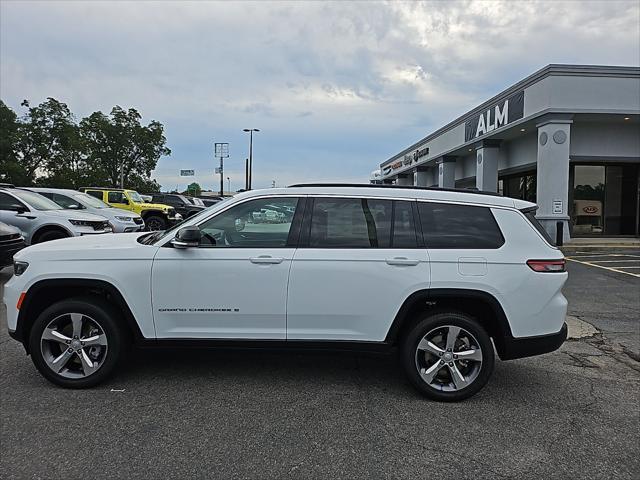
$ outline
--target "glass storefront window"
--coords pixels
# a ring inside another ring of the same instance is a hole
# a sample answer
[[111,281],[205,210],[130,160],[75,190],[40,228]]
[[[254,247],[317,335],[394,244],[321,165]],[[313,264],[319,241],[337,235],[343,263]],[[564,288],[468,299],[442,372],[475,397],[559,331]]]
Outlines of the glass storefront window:
[[506,196],[536,203],[537,175],[535,171],[534,171],[501,178],[499,181],[499,193]]
[[572,236],[625,235],[638,235],[638,165],[574,165],[573,170],[573,180],[571,208],[570,212],[571,220]]

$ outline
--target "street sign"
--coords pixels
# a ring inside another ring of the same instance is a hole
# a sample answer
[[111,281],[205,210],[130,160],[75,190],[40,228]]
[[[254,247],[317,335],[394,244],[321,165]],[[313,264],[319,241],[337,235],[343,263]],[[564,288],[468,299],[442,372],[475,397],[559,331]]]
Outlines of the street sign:
[[181,169],[180,172],[180,176],[193,176],[195,175],[195,171],[191,169]]
[[229,143],[215,143],[215,157],[218,158],[228,158],[229,156]]

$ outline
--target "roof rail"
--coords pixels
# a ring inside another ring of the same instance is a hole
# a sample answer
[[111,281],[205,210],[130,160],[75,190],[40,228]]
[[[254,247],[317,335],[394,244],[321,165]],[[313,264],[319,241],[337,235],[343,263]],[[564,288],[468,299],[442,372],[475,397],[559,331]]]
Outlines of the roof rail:
[[10,183],[0,183],[0,188],[15,188],[15,185]]
[[104,187],[98,187],[93,186],[89,187],[80,187],[79,186],[78,191],[82,191],[88,189],[103,190],[120,191],[122,192],[127,189],[118,188]]
[[380,188],[406,189],[413,190],[439,191],[461,193],[467,193],[494,196],[503,196],[498,193],[487,191],[482,191],[475,188],[445,188],[433,187],[411,186],[403,186],[388,184],[363,184],[341,183],[303,183],[290,185],[287,188],[295,188],[318,187],[326,188],[331,187]]

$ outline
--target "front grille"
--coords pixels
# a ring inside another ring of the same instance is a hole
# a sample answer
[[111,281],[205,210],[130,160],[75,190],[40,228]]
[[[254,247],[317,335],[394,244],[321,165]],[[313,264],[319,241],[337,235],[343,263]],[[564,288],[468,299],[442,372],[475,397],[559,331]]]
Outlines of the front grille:
[[108,221],[90,221],[92,222],[88,222],[88,223],[94,230],[95,231],[105,230],[106,229],[110,226]]
[[8,239],[5,237],[0,238],[0,245],[4,248],[9,248],[13,246],[18,246],[23,245],[24,241],[19,234],[16,239],[16,237],[12,235],[13,238]]

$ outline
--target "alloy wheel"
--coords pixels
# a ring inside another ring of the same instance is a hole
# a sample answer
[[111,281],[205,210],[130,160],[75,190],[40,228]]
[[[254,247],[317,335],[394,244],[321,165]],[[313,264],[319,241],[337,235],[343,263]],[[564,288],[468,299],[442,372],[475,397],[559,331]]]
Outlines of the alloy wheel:
[[483,355],[479,342],[470,332],[461,327],[450,325],[445,325],[429,331],[417,344],[415,356],[415,364],[421,378],[428,386],[440,391],[458,391],[471,385],[477,378],[481,370]]
[[41,352],[46,365],[55,373],[65,378],[72,379],[85,378],[95,373],[104,363],[107,357],[108,343],[105,331],[96,320],[84,314],[78,313],[68,313],[56,317],[46,326],[41,335]]

